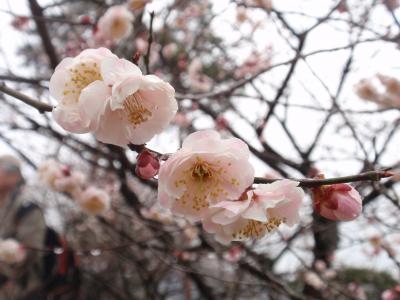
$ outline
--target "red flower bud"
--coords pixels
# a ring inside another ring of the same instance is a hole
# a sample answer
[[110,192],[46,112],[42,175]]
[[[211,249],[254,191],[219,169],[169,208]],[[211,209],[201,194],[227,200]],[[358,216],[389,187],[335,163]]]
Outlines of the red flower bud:
[[153,177],[158,173],[160,166],[159,160],[158,159],[154,154],[147,150],[143,150],[137,157],[137,162],[135,171],[138,176],[143,179],[149,179]]
[[313,188],[312,191],[314,210],[322,216],[333,221],[349,221],[355,219],[361,214],[362,208],[362,202],[360,194],[349,184],[333,184],[335,185],[322,186],[317,188]]

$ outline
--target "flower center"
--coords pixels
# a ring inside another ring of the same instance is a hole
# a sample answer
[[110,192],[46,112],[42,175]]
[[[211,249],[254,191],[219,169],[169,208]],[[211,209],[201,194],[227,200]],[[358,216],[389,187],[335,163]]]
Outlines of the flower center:
[[127,97],[124,102],[124,110],[126,113],[129,122],[135,127],[140,124],[147,121],[152,115],[151,111],[145,107],[144,107],[142,103],[144,102],[139,92],[137,92]]
[[74,102],[78,102],[81,91],[86,87],[93,82],[97,80],[102,80],[102,77],[100,73],[100,68],[96,62],[82,62],[69,69],[71,77],[70,81],[66,82],[64,86],[64,90],[63,92],[64,96],[72,94],[76,97]]
[[205,180],[209,179],[213,177],[213,171],[212,166],[208,163],[204,161],[200,160],[198,160],[194,165],[191,170],[191,176],[196,180]]
[[271,232],[276,229],[279,225],[287,221],[285,220],[287,219],[278,217],[273,217],[267,223],[259,222],[261,221],[250,220],[247,222],[245,226],[239,229],[232,233],[232,237],[235,239],[254,238],[258,238],[262,237],[265,233],[267,230],[267,232]]

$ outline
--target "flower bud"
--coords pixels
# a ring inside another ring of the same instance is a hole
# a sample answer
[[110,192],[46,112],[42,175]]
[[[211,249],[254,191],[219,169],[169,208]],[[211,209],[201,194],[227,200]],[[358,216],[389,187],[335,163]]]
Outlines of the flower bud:
[[350,184],[333,184],[335,185],[322,186],[317,188],[313,188],[312,191],[314,210],[322,216],[330,220],[337,221],[349,221],[355,219],[361,214],[362,208],[362,200],[360,195]]
[[135,171],[138,176],[143,179],[150,179],[156,175],[157,175],[160,167],[160,164],[158,158],[148,150],[143,150],[137,157],[137,162]]

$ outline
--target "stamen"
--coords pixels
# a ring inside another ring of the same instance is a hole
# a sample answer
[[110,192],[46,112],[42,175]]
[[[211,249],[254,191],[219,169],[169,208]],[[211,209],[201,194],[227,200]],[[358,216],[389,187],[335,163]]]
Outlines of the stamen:
[[145,122],[152,116],[152,112],[145,107],[144,107],[142,103],[144,102],[139,92],[137,92],[127,97],[124,102],[124,109],[127,115],[128,119],[128,121],[136,127],[136,126],[141,124],[141,123]]

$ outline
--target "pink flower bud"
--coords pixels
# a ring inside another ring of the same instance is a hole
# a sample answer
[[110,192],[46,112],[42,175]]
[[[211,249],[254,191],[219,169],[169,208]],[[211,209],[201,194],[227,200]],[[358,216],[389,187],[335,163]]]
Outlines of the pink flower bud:
[[143,150],[137,157],[137,163],[135,171],[138,176],[143,179],[150,179],[155,176],[158,172],[160,167],[160,164],[158,159],[155,155],[150,152],[146,150]]
[[317,188],[313,188],[312,191],[314,207],[315,211],[325,218],[335,221],[349,221],[355,219],[361,214],[362,208],[362,200],[360,195],[350,184],[332,184],[334,185],[322,186]]

